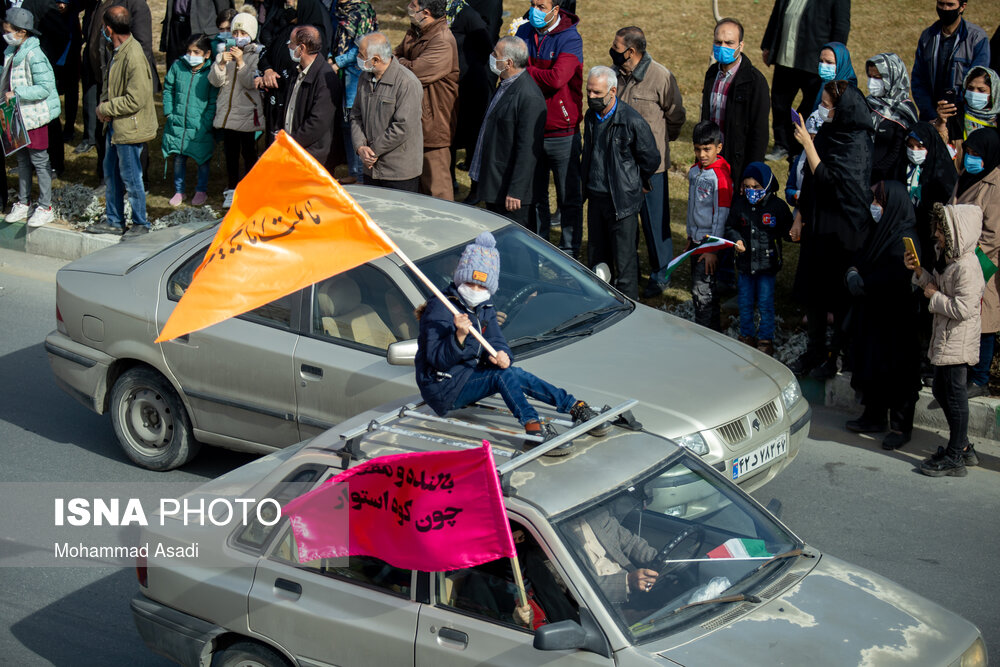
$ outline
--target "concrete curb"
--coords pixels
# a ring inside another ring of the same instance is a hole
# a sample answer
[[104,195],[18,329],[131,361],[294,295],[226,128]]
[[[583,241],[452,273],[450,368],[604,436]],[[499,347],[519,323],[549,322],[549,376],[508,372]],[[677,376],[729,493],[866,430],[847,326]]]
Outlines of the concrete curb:
[[10,223],[2,222],[0,226],[0,247],[50,257],[71,260],[77,259],[108,246],[115,245],[120,241],[120,237],[108,234],[90,234],[72,230],[57,223],[31,229],[24,223]]

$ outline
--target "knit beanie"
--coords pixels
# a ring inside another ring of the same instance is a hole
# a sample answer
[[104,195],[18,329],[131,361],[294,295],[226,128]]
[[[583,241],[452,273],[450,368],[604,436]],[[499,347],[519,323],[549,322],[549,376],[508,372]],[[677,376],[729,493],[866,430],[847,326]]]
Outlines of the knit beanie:
[[498,283],[500,264],[499,254],[496,248],[496,242],[491,232],[483,232],[476,238],[475,242],[466,246],[455,270],[453,278],[455,285],[459,286],[465,283],[474,283],[487,288],[491,295],[495,294],[498,287]]
[[770,168],[762,162],[752,162],[744,169],[743,178],[752,178],[758,181],[762,186],[765,191],[770,192],[772,189],[772,182],[773,174]]
[[258,20],[253,16],[246,13],[239,13],[231,21],[230,31],[241,30],[247,33],[250,37],[251,41],[256,41],[258,33]]

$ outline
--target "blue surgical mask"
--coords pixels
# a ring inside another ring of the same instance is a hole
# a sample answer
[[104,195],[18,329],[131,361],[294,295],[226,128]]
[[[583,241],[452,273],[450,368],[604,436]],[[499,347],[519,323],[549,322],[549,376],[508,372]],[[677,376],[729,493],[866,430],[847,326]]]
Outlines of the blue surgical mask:
[[233,34],[229,31],[222,31],[217,34],[217,38],[224,41],[233,38]]
[[823,81],[831,81],[835,79],[836,73],[836,64],[820,62],[818,66],[818,74]]
[[244,48],[246,46],[251,42],[251,38],[248,36],[244,36],[242,37],[238,37],[234,39],[235,45],[240,48]]
[[193,68],[199,67],[205,61],[204,57],[199,55],[186,54],[182,57],[188,65]]
[[110,34],[102,30],[102,34],[104,38],[104,39],[108,44],[112,43],[112,39]]
[[534,28],[540,30],[546,26],[547,20],[547,13],[535,7],[531,7],[528,14],[529,21]]
[[766,189],[746,188],[745,191],[745,196],[751,205],[755,205],[765,197],[767,193]]
[[989,102],[989,94],[969,90],[965,90],[965,96],[966,104],[971,108],[977,110],[981,110],[985,108]]
[[870,212],[872,217],[876,223],[880,222],[883,214],[883,208],[878,204],[874,202],[870,204]]
[[715,60],[724,65],[727,65],[735,62],[737,50],[734,48],[717,45],[713,45],[713,56]]
[[976,174],[981,173],[984,169],[983,158],[979,156],[976,156],[966,153],[963,160],[963,165],[966,172],[972,174]]

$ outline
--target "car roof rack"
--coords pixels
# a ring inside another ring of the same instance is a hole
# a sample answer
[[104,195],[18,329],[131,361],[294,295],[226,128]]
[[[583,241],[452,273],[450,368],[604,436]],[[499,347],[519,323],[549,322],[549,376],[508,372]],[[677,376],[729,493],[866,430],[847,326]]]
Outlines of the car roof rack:
[[[565,419],[543,417],[543,421],[572,427],[548,441],[542,442],[542,436],[527,435],[524,431],[468,421],[451,417],[441,417],[435,414],[419,410],[426,402],[406,404],[397,410],[389,411],[371,420],[366,424],[340,434],[345,454],[355,460],[362,460],[361,442],[364,436],[377,432],[390,433],[427,441],[446,447],[465,449],[475,448],[480,444],[457,439],[446,434],[430,434],[393,424],[397,420],[409,417],[470,430],[485,435],[493,434],[504,437],[514,437],[522,441],[531,441],[543,443],[526,452],[498,443],[491,443],[495,455],[511,459],[497,466],[497,470],[502,479],[514,470],[608,421],[613,421],[638,403],[637,399],[629,399],[613,408],[607,408],[591,419],[577,425]],[[468,406],[512,417],[512,413],[505,408],[478,402]],[[416,451],[427,451],[417,447],[408,447],[397,442],[392,447]]]

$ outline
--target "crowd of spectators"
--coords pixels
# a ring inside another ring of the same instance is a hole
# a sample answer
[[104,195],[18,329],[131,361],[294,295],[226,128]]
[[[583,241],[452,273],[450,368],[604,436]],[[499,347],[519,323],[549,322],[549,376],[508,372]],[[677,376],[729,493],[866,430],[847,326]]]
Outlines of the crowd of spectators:
[[[659,296],[666,288],[672,247],[668,185],[671,146],[688,117],[674,73],[651,57],[642,28],[626,25],[612,35],[607,63],[583,72],[583,44],[572,0],[532,0],[501,39],[502,0],[408,0],[408,30],[393,45],[369,0],[259,0],[235,7],[230,0],[168,0],[159,45],[168,67],[161,83],[153,56],[151,12],[146,0],[8,0],[3,4],[4,58],[0,102],[16,101],[28,144],[16,152],[19,192],[8,210],[5,170],[2,188],[7,221],[38,227],[53,221],[51,176],[61,174],[81,106],[83,131],[74,153],[98,152],[98,174],[106,189],[106,216],[87,231],[133,236],[146,233],[150,143],[157,139],[174,179],[173,207],[187,200],[189,162],[196,172],[191,205],[207,202],[211,159],[220,142],[225,164],[224,208],[262,150],[283,129],[328,170],[347,164],[343,183],[360,182],[453,200],[458,189],[455,168],[467,169],[473,184],[466,203],[481,204],[548,239],[559,215],[559,249],[591,266],[608,263],[614,285],[631,298]],[[898,53],[876,53],[863,61],[868,90],[860,91],[850,51],[851,0],[776,0],[760,45],[760,67],[774,67],[771,84],[746,53],[744,26],[734,17],[717,21],[692,141],[696,160],[688,172],[687,250],[700,248],[708,237],[729,238],[736,247],[694,253],[691,289],[697,323],[720,330],[720,293],[736,288],[741,341],[773,355],[775,277],[782,268],[782,242],[801,244],[793,294],[806,311],[809,347],[792,370],[824,377],[849,367],[866,411],[846,427],[859,432],[888,432],[882,445],[891,450],[908,442],[922,374],[932,379],[953,433],[949,445],[922,465],[928,475],[959,475],[976,459],[965,436],[968,396],[986,395],[1000,317],[996,267],[1000,262],[1000,83],[997,38],[965,19],[965,0],[936,0],[937,19],[920,36],[911,68]],[[639,230],[648,252],[649,278],[640,292]],[[789,176],[783,189],[766,161],[789,160]],[[11,113],[4,113],[5,148],[13,140]],[[587,203],[587,254],[583,255],[583,202]],[[550,181],[556,192],[557,214],[550,212]],[[154,107],[162,93],[163,128]]]

